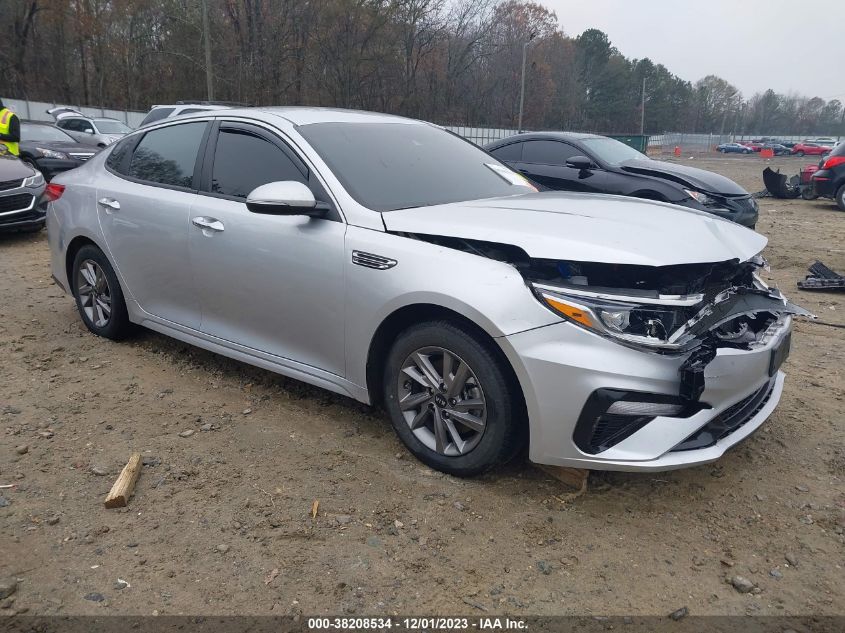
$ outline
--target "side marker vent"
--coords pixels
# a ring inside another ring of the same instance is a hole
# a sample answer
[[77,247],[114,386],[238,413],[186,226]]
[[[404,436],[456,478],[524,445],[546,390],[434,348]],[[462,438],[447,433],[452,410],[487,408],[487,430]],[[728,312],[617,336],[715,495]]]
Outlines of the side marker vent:
[[361,266],[378,270],[387,270],[397,265],[397,261],[393,259],[388,258],[378,255],[355,250],[352,254],[352,261],[353,263]]

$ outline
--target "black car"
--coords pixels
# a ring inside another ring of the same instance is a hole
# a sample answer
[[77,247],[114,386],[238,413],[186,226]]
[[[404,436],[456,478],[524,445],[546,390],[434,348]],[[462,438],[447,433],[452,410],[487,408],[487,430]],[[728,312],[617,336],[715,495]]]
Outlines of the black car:
[[780,143],[767,142],[763,144],[763,149],[771,149],[775,155],[791,155],[791,149]]
[[839,209],[845,211],[845,141],[838,144],[829,155],[822,160],[820,169],[813,174],[812,179],[814,192],[818,197],[834,198]]
[[41,172],[48,181],[57,174],[77,167],[90,158],[96,153],[96,149],[78,142],[65,132],[49,124],[24,121],[21,126],[20,159]]
[[5,151],[4,146],[0,152],[0,232],[17,231],[39,231],[44,226],[46,214],[46,206],[42,198],[45,188],[44,176],[22,162],[15,156]]
[[755,226],[758,216],[758,205],[748,192],[731,180],[715,173],[682,165],[650,159],[640,152],[616,140],[598,135],[554,132],[520,134],[488,144],[484,149],[530,179],[541,189],[615,194],[669,202],[708,212],[751,228]]

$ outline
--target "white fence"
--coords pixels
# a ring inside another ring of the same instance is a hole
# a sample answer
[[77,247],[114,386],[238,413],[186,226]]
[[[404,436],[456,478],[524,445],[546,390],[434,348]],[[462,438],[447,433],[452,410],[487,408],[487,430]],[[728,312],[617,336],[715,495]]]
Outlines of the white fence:
[[53,122],[53,118],[46,111],[55,107],[71,107],[90,117],[105,117],[114,118],[122,121],[127,125],[134,128],[138,127],[147,113],[145,112],[117,110],[71,104],[32,101],[0,97],[5,105],[22,119],[36,121]]

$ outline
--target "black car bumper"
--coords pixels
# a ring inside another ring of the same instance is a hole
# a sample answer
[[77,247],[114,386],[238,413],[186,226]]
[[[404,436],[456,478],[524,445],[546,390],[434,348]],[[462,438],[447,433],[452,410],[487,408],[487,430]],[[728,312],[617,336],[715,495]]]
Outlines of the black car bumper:
[[43,198],[39,200],[31,193],[27,192],[10,196],[0,196],[0,232],[34,229],[43,226],[46,220],[46,209],[47,205]]
[[710,213],[722,218],[753,229],[758,221],[759,213],[758,204],[756,200],[750,196],[745,197],[729,198],[723,198],[719,200],[718,204],[710,205],[704,205],[691,198],[681,203],[685,206]]
[[44,176],[49,182],[52,178],[60,173],[76,168],[84,164],[84,161],[72,159],[38,158],[33,161]]
[[830,198],[834,197],[838,187],[842,185],[845,177],[841,176],[837,177],[833,170],[819,170],[814,173],[812,178],[813,190],[816,196]]

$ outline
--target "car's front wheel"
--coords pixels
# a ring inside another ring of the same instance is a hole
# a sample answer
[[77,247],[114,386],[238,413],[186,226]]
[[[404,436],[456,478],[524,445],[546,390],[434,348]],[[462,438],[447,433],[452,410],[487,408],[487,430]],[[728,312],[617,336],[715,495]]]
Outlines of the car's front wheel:
[[806,154],[805,153],[804,151],[798,151],[797,153],[796,151],[796,156],[801,157],[802,157]]
[[388,355],[383,384],[385,404],[397,435],[415,456],[430,467],[456,476],[474,476],[509,461],[522,446],[525,426],[524,408],[502,358],[490,344],[468,329],[448,321],[432,321],[413,326],[399,335]]
[[75,255],[69,282],[76,300],[77,308],[84,324],[93,334],[114,340],[125,338],[131,331],[132,325],[129,320],[123,293],[113,269],[108,260],[100,249],[92,245],[85,245]]

